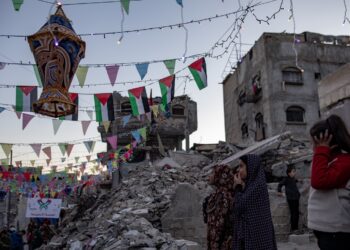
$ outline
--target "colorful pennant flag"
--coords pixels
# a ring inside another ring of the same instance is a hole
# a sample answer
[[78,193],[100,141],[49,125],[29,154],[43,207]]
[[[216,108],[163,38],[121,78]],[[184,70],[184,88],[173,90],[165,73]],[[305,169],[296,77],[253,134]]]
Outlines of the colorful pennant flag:
[[125,127],[125,126],[129,121],[132,115],[126,115],[128,116],[124,116],[122,117],[123,127]]
[[30,160],[31,165],[34,167],[35,163],[35,160]]
[[110,93],[102,93],[100,94],[94,94],[95,109],[96,115],[96,121],[102,122],[103,121],[110,121],[114,120],[114,114],[113,99],[113,95]]
[[20,10],[21,5],[22,5],[24,0],[12,0],[13,5],[15,10],[18,11]]
[[78,78],[79,86],[82,87],[84,86],[86,77],[89,67],[87,66],[78,66],[78,68],[76,72],[77,78]]
[[15,111],[22,112],[27,111],[25,112],[29,112],[33,111],[33,110],[32,106],[33,102],[37,101],[37,87],[35,86],[16,86],[16,107]]
[[78,163],[78,162],[80,158],[81,157],[75,157],[75,162]]
[[47,148],[43,148],[42,150],[51,160],[51,147],[45,147]]
[[86,158],[88,162],[90,162],[91,156],[92,155],[87,155]]
[[138,129],[139,132],[142,138],[145,140],[147,139],[146,136],[146,128],[145,127],[143,128]]
[[38,67],[37,65],[33,65],[33,67],[36,77],[38,84],[39,88],[40,87],[44,86],[42,85],[42,81],[41,77],[39,73]]
[[171,60],[167,60],[163,61],[165,65],[169,72],[169,74],[173,75],[174,74],[176,59],[169,59]]
[[74,146],[74,144],[67,144],[66,147],[67,156],[69,157],[71,153]]
[[65,143],[59,143],[58,145],[60,149],[63,156],[65,155],[67,147],[67,144]]
[[92,121],[81,121],[83,132],[84,136],[85,135],[88,128],[91,122]]
[[192,74],[197,85],[200,90],[206,87],[207,87],[207,74],[205,58],[203,57],[202,57],[188,66],[191,73]]
[[113,136],[107,137],[107,140],[112,148],[113,149],[115,150],[117,147],[117,136],[115,135]]
[[140,87],[136,88],[128,90],[128,91],[130,102],[132,109],[133,115],[137,116],[138,115],[146,113],[150,111],[149,107],[148,100],[145,87]]
[[131,131],[132,135],[138,144],[139,143],[141,142],[141,137],[139,131],[135,130],[136,131]]
[[62,120],[54,119],[52,120],[53,124],[54,134],[56,134],[63,121]]
[[94,149],[95,143],[97,142],[93,141],[84,141],[84,145],[85,145],[89,153],[91,153]]
[[34,115],[30,115],[30,114],[23,113],[22,124],[22,129],[24,130],[29,123],[34,117]]
[[36,154],[38,158],[39,156],[40,158],[40,153],[42,144],[30,144],[30,145]]
[[103,121],[102,124],[106,133],[108,132],[111,122],[112,121]]
[[155,105],[151,106],[152,111],[155,117],[158,117],[159,111],[159,106],[158,105]]
[[117,76],[119,69],[119,65],[114,65],[110,66],[106,66],[107,73],[112,86],[114,86]]
[[22,161],[15,161],[16,167],[21,167],[22,165]]
[[172,101],[174,97],[175,85],[175,75],[170,75],[172,76],[169,76],[160,80],[159,79],[159,83],[161,91],[162,101],[162,105],[166,106],[167,105]]
[[91,121],[92,119],[93,121],[93,114],[94,112],[90,110],[89,110],[87,111],[86,112],[89,117]]
[[47,166],[49,166],[51,159],[51,158],[47,159],[46,160]]
[[4,69],[6,65],[5,63],[1,62],[0,63],[0,70]]
[[142,81],[143,79],[147,73],[148,69],[149,63],[142,63],[140,64],[136,64],[136,67],[139,74],[141,78]]
[[176,0],[177,4],[178,3],[182,8],[183,6],[182,0]]
[[1,144],[3,150],[7,158],[9,158],[9,156],[11,152],[13,144]]
[[127,14],[129,14],[129,8],[130,0],[121,0],[121,2],[122,6]]
[[61,160],[61,162],[65,162],[66,158],[64,157],[62,157]]

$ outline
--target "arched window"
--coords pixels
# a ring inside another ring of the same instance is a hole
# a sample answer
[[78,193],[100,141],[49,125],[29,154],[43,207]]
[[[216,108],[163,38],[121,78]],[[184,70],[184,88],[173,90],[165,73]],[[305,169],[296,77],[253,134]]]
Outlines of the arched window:
[[172,114],[175,115],[182,115],[183,117],[184,113],[185,108],[181,105],[177,104],[173,106],[172,107]]
[[258,113],[255,117],[256,126],[255,139],[257,141],[259,141],[265,139],[264,123],[263,119],[263,115],[260,113]]
[[305,112],[303,108],[298,106],[291,106],[287,108],[286,113],[286,121],[289,122],[298,122],[303,123],[304,121],[304,114]]
[[244,138],[248,138],[249,134],[248,129],[248,127],[246,123],[243,123],[241,127],[241,132],[243,140]]
[[288,67],[282,70],[282,76],[284,83],[289,84],[293,84],[298,85],[303,84],[302,73],[303,72],[299,69],[295,67]]
[[122,113],[126,113],[128,114],[132,113],[132,110],[130,102],[126,101],[128,102],[123,102],[121,105],[121,111]]

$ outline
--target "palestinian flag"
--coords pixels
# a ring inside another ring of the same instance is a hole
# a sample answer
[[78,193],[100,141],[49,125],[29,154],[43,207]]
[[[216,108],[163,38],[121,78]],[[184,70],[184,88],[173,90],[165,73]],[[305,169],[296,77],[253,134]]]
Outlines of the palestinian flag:
[[72,101],[76,106],[76,110],[77,109],[75,113],[70,115],[64,116],[59,117],[60,120],[65,120],[78,121],[78,117],[79,109],[78,111],[79,103],[79,94],[77,93],[69,93],[69,96]]
[[192,74],[197,85],[200,90],[206,87],[207,87],[207,74],[205,58],[203,57],[198,60],[194,62],[190,65],[188,66],[190,71]]
[[128,90],[129,97],[133,115],[138,116],[136,115],[144,114],[150,112],[149,103],[148,105],[148,100],[145,87],[139,87],[137,88],[136,88]]
[[20,112],[24,112],[24,111],[28,112],[33,111],[33,110],[32,106],[33,102],[37,101],[37,87],[35,86],[17,86],[16,89],[16,111]]
[[162,104],[164,107],[171,102],[174,97],[175,85],[175,75],[170,75],[172,76],[169,76],[160,80],[159,81],[160,88],[161,90],[162,100]]
[[96,115],[96,121],[100,122],[105,121],[113,121],[114,119],[113,97],[112,93],[101,93],[99,94],[94,94],[95,109]]

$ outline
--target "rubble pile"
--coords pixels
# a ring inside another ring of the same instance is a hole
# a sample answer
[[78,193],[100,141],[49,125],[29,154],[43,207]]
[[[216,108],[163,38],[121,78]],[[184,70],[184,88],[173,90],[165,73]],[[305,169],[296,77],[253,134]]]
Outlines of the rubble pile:
[[49,244],[41,248],[44,249],[146,249],[200,249],[196,243],[184,240],[176,240],[169,234],[162,232],[161,222],[160,218],[168,208],[170,204],[172,196],[179,182],[185,182],[193,185],[198,189],[207,188],[203,177],[200,173],[198,168],[184,168],[180,169],[169,166],[165,168],[148,166],[146,163],[142,163],[133,169],[117,188],[103,194],[96,195],[96,199],[94,203],[91,195],[81,197],[81,201],[71,212],[67,212],[66,216],[63,220],[56,236],[54,236]]

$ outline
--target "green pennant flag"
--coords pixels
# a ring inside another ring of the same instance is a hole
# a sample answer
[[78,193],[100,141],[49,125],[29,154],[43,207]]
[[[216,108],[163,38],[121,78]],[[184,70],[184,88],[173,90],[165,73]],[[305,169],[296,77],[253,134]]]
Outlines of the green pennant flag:
[[62,155],[65,155],[67,147],[67,144],[63,143],[59,143],[58,145],[61,151]]
[[146,140],[146,128],[145,127],[143,128],[138,129],[139,132],[144,140]]
[[121,0],[122,7],[123,7],[127,14],[129,14],[129,8],[130,0]]
[[82,87],[84,86],[85,81],[88,70],[88,66],[78,66],[78,68],[76,74],[79,82],[79,86]]
[[42,85],[42,81],[41,77],[39,73],[38,67],[37,65],[33,65],[34,70],[38,84],[39,88],[40,87],[44,86]]
[[174,74],[176,59],[172,59],[168,60],[165,60],[163,61],[171,76],[172,75]]
[[80,158],[81,157],[75,157],[75,162],[78,163],[78,162]]
[[8,158],[6,159],[1,159],[1,165],[9,165],[9,159]]
[[24,0],[12,0],[13,5],[15,10],[18,11],[20,10],[21,5],[22,5]]
[[9,158],[9,156],[11,152],[13,144],[1,144],[3,150],[7,158]]

